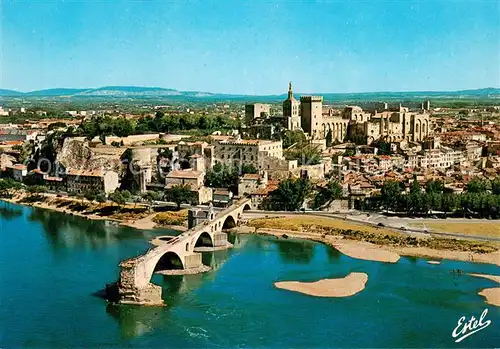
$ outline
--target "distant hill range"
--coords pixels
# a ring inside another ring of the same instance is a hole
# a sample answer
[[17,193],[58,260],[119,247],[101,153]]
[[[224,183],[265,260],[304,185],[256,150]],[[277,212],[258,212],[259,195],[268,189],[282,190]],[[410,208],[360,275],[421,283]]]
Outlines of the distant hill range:
[[[189,101],[197,100],[202,101],[207,100],[218,101],[244,101],[277,102],[286,98],[286,94],[276,95],[264,95],[260,96],[224,94],[194,91],[180,91],[173,89],[154,87],[116,86],[107,86],[107,87],[83,89],[61,88],[22,92],[4,89],[0,89],[0,97],[11,98],[44,98],[99,99],[119,99],[123,98],[132,99],[184,100]],[[376,101],[442,99],[464,98],[495,99],[500,98],[500,88],[483,88],[481,89],[446,92],[429,91],[411,92],[377,92],[355,93],[315,93],[312,95],[322,95],[326,101]],[[307,94],[295,93],[296,97]]]

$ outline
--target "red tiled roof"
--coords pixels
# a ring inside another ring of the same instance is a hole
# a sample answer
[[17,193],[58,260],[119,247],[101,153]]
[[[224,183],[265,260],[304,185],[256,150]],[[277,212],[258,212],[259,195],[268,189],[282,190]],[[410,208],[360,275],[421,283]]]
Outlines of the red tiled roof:
[[215,189],[213,193],[213,194],[218,195],[230,195],[230,191],[226,189]]
[[184,170],[173,170],[175,171],[171,171],[167,176],[167,178],[189,178],[194,179],[199,177],[204,173],[200,171]]

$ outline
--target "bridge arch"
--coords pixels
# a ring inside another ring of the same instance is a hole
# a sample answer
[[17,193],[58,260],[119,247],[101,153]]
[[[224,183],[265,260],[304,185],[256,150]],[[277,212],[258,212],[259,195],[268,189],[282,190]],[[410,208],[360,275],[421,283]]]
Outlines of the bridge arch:
[[224,220],[222,227],[223,231],[225,229],[230,229],[236,227],[236,223],[237,223],[236,219],[231,215],[228,215]]
[[207,232],[202,232],[198,237],[195,243],[194,247],[213,247],[214,245],[213,240],[209,233]]
[[168,251],[160,257],[154,268],[154,272],[161,270],[182,269],[184,269],[184,266],[182,260],[179,255],[175,252],[171,251]]
[[202,264],[201,255],[193,250],[197,243],[210,241],[210,245],[222,246],[227,240],[226,234],[220,234],[222,229],[229,229],[236,226],[240,214],[244,211],[253,208],[250,199],[245,198],[216,215],[213,221],[204,222],[176,237],[165,239],[165,243],[161,243],[139,256],[124,260],[120,263],[120,277],[119,282],[120,298],[119,302],[126,304],[150,304],[154,305],[161,304],[161,287],[151,282],[152,275],[162,270],[177,270],[197,267]]

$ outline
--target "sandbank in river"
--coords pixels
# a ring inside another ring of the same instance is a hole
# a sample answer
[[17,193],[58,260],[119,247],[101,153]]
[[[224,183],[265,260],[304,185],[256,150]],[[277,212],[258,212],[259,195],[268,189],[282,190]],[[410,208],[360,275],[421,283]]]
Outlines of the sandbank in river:
[[354,272],[343,278],[329,279],[324,279],[314,282],[285,281],[281,282],[277,282],[273,285],[278,288],[301,293],[318,297],[347,297],[358,293],[363,290],[368,279],[367,274]]
[[[486,303],[500,307],[500,287],[494,287],[492,288],[488,288],[481,290],[478,294],[486,298]],[[484,278],[500,283],[500,276],[496,275],[482,274],[478,274],[470,273],[469,275],[477,277],[481,277]]]

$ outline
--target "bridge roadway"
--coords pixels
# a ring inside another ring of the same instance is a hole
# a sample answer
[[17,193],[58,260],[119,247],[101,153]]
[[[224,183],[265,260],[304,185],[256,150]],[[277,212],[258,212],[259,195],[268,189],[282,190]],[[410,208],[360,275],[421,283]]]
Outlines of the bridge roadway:
[[211,212],[211,217],[193,228],[150,249],[145,254],[120,262],[120,277],[118,283],[118,302],[125,304],[154,305],[162,305],[163,303],[161,295],[162,291],[161,287],[150,283],[153,272],[160,270],[180,269],[197,271],[202,265],[201,254],[194,251],[196,247],[207,247],[222,248],[231,246],[227,240],[227,235],[222,230],[235,227],[242,218],[242,212],[251,209],[251,199],[244,198],[218,213]]

